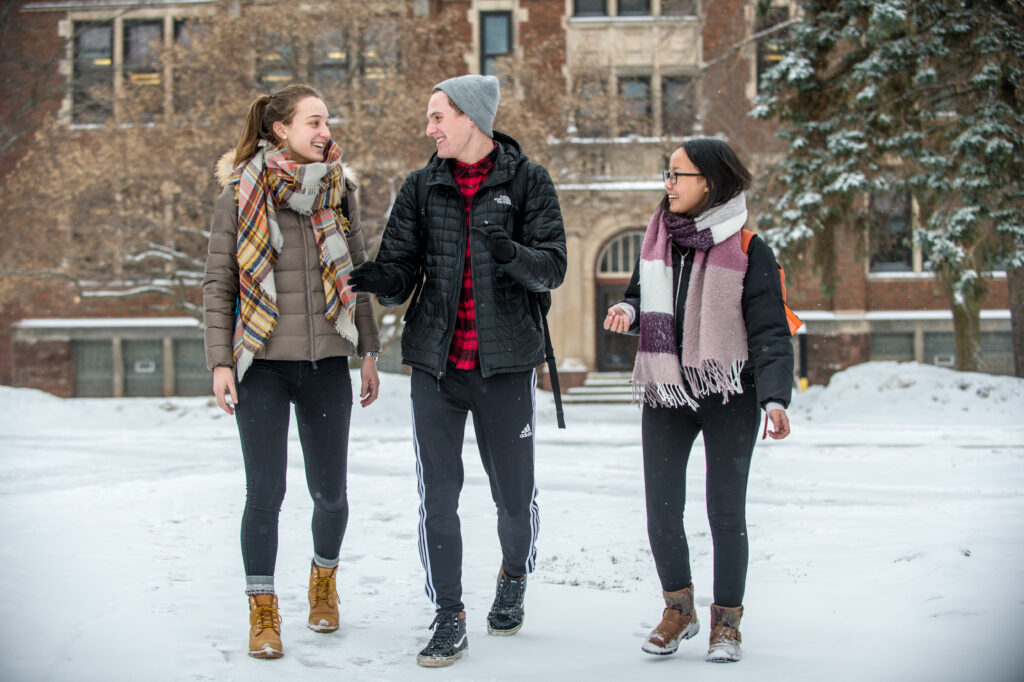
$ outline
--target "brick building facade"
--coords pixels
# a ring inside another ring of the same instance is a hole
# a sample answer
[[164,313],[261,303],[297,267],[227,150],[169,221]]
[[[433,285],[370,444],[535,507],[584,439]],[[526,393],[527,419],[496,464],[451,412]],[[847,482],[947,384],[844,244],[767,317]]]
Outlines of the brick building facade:
[[[636,341],[603,333],[599,328],[608,304],[620,297],[639,249],[640,236],[663,192],[660,174],[673,147],[690,135],[717,135],[727,140],[756,172],[779,148],[769,125],[747,116],[757,89],[757,73],[774,59],[771,39],[750,40],[765,24],[750,0],[411,0],[408,7],[425,21],[452,16],[469,49],[460,56],[460,72],[490,72],[505,54],[527,55],[543,46],[536,64],[564,77],[566,92],[581,95],[579,108],[567,129],[551,129],[548,167],[559,192],[567,231],[569,266],[565,284],[556,291],[550,318],[558,358],[593,371],[630,368]],[[202,365],[199,325],[159,298],[81,299],[69,287],[51,284],[36,294],[30,290],[0,311],[0,383],[40,388],[61,396],[204,393],[209,384]],[[952,321],[946,302],[931,274],[922,271],[921,255],[908,248],[894,255],[873,252],[872,235],[837,237],[838,287],[825,297],[808,261],[785,262],[790,303],[806,323],[805,338],[799,345],[810,383],[824,383],[836,370],[874,358],[949,364],[952,351]],[[59,111],[71,126],[84,110],[78,100],[81,57],[76,51],[97,47],[77,39],[76,25],[112,22],[111,64],[98,66],[123,67],[127,32],[135,20],[163,25],[168,41],[183,18],[220,9],[223,3],[195,0],[138,3],[56,0],[19,3],[14,15],[25,54],[50,67],[58,96],[40,100],[39,111]],[[1013,372],[1006,279],[996,276],[981,320],[988,371]],[[625,109],[609,119],[601,117],[602,93],[614,92],[625,101]],[[910,234],[912,208],[898,204],[889,223]],[[773,0],[772,21],[782,21],[796,11],[796,2]],[[17,153],[0,158],[0,172],[9,172]],[[4,103],[3,114],[9,118],[17,103],[14,96]],[[5,65],[5,81],[25,90]],[[247,2],[233,2],[234,11],[244,11]],[[503,98],[515,97],[514,85],[503,92]]]

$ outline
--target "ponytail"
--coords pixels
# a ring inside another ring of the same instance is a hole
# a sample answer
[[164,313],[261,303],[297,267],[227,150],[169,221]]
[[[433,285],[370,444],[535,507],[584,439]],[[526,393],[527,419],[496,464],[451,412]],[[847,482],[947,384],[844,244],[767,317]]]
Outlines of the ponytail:
[[271,95],[261,95],[251,105],[243,126],[242,132],[236,147],[233,166],[237,167],[241,163],[253,157],[257,150],[258,141],[262,139],[275,140],[272,133],[268,136],[264,134],[263,121]]
[[259,140],[264,140],[276,144],[278,140],[273,130],[273,124],[279,121],[287,125],[291,123],[298,102],[308,97],[315,97],[323,101],[322,95],[313,87],[303,84],[289,84],[271,95],[261,95],[251,105],[235,150],[233,165],[236,167],[252,158],[257,152]]

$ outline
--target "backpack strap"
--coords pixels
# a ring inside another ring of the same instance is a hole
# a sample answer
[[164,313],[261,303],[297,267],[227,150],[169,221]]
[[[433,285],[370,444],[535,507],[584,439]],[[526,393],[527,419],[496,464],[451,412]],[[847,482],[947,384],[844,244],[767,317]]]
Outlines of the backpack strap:
[[[792,335],[796,334],[803,323],[788,305],[785,281],[785,272],[781,265],[778,265],[781,289],[785,312],[790,333]],[[749,245],[755,233],[745,228],[741,228],[741,244],[743,253],[748,253],[749,249]]]
[[[548,307],[550,307],[550,292],[527,292],[531,306],[535,307],[541,319],[545,346],[544,354],[554,399],[558,428],[566,429],[556,361],[547,318],[547,311],[540,301],[540,296],[546,294],[548,298]],[[518,165],[510,185],[511,197],[513,204],[513,224],[512,237],[515,242],[522,243],[524,229],[527,175],[527,162]]]

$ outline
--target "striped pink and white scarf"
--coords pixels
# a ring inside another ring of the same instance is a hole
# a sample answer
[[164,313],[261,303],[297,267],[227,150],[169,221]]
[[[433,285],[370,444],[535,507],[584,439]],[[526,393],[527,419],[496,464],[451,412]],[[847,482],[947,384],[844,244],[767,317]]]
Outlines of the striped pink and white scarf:
[[[747,359],[747,337],[741,304],[743,285],[748,259],[742,248],[740,231],[747,219],[745,196],[741,193],[725,203],[703,212],[696,219],[668,213],[660,205],[647,227],[641,251],[639,276],[641,295],[639,316],[640,340],[632,381],[635,401],[655,406],[697,408],[696,398],[722,393],[724,403],[732,393],[742,393],[740,373]],[[673,279],[672,242],[694,249],[694,260],[689,281],[683,324],[683,344],[681,358],[675,332],[675,289]]]

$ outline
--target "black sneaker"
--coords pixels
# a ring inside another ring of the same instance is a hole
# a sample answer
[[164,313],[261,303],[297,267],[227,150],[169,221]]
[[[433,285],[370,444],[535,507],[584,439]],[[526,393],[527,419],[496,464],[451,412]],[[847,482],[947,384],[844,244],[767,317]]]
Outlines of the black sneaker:
[[441,612],[436,615],[430,627],[434,632],[428,644],[417,656],[417,663],[422,666],[429,667],[445,667],[451,665],[457,660],[462,657],[468,648],[468,640],[466,632],[465,611],[459,612]]
[[496,595],[487,619],[487,625],[489,634],[502,636],[513,635],[521,629],[524,617],[524,601],[527,578],[525,575],[514,578],[507,576],[502,568],[499,572],[496,589]]

